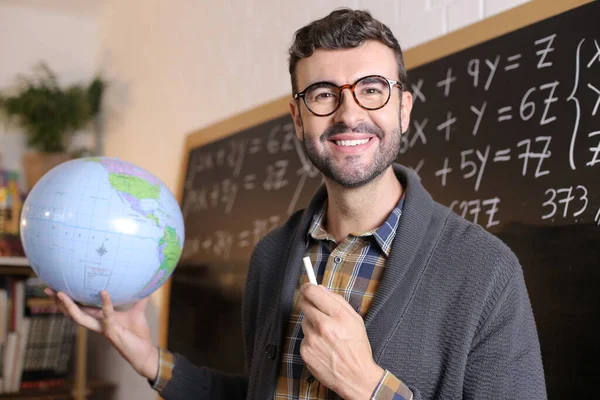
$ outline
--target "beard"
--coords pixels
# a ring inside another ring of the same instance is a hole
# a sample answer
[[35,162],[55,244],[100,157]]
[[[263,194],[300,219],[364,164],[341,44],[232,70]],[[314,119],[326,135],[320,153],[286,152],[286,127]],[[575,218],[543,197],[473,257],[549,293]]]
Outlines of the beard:
[[[332,181],[345,188],[355,188],[360,187],[370,182],[383,173],[395,160],[399,152],[401,144],[401,122],[398,128],[386,134],[382,129],[372,124],[361,123],[352,129],[343,123],[338,123],[325,130],[318,139],[308,139],[305,131],[303,129],[303,145],[305,153],[316,168],[320,170],[323,175]],[[367,164],[361,161],[361,155],[349,155],[344,158],[343,165],[337,163],[333,155],[327,152],[327,140],[334,135],[347,132],[362,133],[368,133],[376,136],[380,142],[371,162]]]

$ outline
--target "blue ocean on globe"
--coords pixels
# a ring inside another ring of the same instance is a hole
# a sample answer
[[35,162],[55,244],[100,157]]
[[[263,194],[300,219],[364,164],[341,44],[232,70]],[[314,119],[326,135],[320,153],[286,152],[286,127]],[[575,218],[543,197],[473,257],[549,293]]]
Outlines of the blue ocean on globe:
[[129,304],[146,297],[163,285],[173,272],[181,256],[184,240],[184,222],[179,204],[167,187],[152,174],[128,162],[106,157],[91,157],[71,160],[54,167],[37,182],[26,198],[21,217],[21,240],[27,257],[34,272],[52,289],[64,292],[76,301],[84,305],[101,306],[100,290],[107,290],[115,306]]

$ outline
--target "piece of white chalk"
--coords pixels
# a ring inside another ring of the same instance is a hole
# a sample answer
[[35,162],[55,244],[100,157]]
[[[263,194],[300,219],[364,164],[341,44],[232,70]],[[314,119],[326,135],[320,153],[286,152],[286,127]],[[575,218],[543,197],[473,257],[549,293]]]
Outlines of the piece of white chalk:
[[309,279],[309,282],[315,285],[318,285],[314,271],[310,258],[308,256],[303,258],[303,261],[305,269]]

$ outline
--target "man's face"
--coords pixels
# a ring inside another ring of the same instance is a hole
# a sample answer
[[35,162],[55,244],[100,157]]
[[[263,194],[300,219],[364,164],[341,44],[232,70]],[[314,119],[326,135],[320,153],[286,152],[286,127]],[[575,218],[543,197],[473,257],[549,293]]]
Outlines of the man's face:
[[[291,113],[294,119],[297,137],[303,142],[306,153],[313,164],[323,173],[326,178],[344,187],[352,188],[361,186],[369,182],[386,170],[394,162],[400,147],[401,132],[405,132],[408,126],[412,101],[411,93],[404,92],[402,98],[400,88],[395,85],[391,90],[391,96],[389,101],[382,109],[369,111],[362,108],[356,103],[349,89],[343,89],[341,106],[333,114],[325,117],[316,116],[309,111],[302,100],[290,102]],[[374,41],[369,41],[357,48],[338,50],[317,50],[308,58],[299,61],[296,70],[297,86],[300,92],[313,83],[326,81],[339,86],[353,83],[366,75],[380,75],[392,80],[398,80],[397,65],[393,50],[381,43]]]

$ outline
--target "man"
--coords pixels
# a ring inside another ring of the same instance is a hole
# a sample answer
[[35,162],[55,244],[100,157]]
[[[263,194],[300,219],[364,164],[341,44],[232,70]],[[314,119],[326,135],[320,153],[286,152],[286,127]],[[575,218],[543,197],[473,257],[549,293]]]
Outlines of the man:
[[[297,31],[290,53],[290,70],[294,96],[289,105],[298,137],[311,161],[324,174],[324,183],[306,209],[293,215],[284,225],[266,237],[254,248],[247,279],[243,308],[248,377],[232,376],[192,365],[184,357],[153,346],[144,314],[147,298],[126,312],[114,312],[107,293],[102,292],[103,310],[81,309],[61,293],[56,298],[62,310],[81,324],[105,335],[137,372],[148,378],[165,399],[245,398],[358,399],[492,399],[507,398],[540,399],[546,396],[538,338],[521,268],[515,256],[500,240],[433,201],[413,172],[393,163],[398,153],[402,134],[407,131],[412,104],[401,49],[390,30],[366,12],[342,9]],[[309,255],[320,285],[309,284],[301,262]]]

